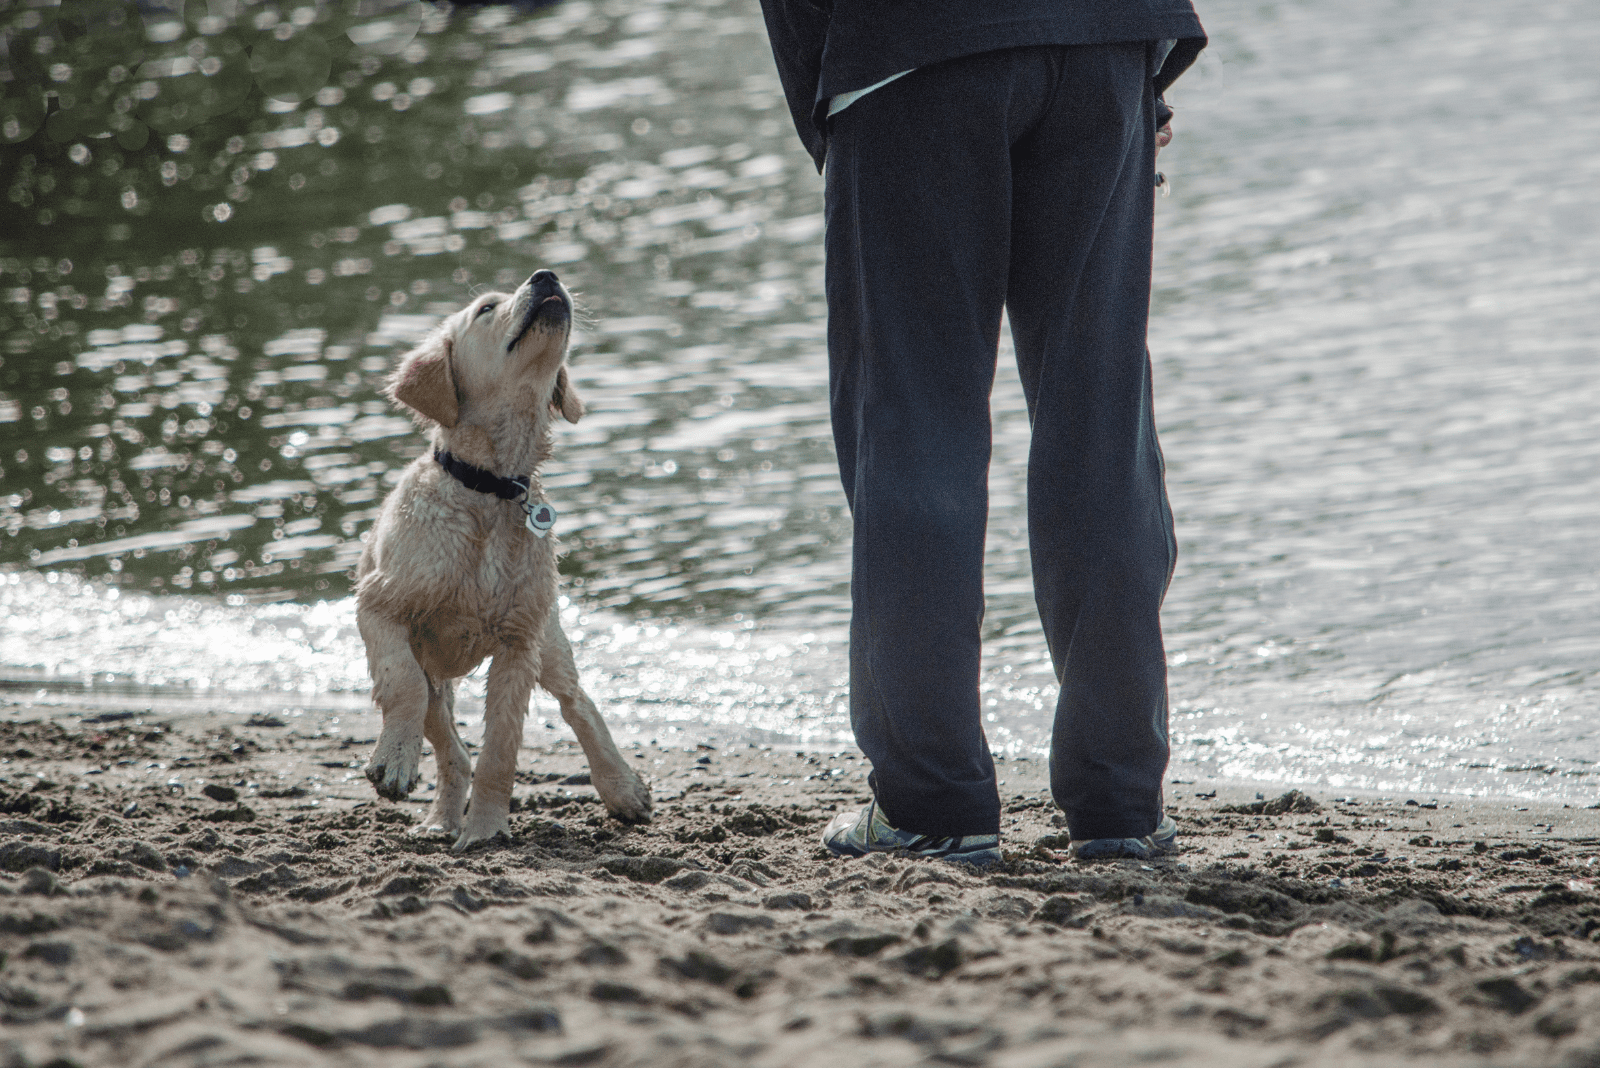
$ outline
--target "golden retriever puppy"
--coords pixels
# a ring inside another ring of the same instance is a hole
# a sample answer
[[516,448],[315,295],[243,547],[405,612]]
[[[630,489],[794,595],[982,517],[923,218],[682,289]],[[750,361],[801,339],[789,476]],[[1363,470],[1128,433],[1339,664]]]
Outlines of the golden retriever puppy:
[[[433,448],[408,466],[383,505],[357,569],[357,618],[383,726],[365,774],[386,799],[404,798],[417,784],[424,736],[433,748],[439,778],[432,808],[418,832],[456,833],[455,850],[509,832],[508,813],[524,718],[535,682],[554,695],[588,758],[593,784],[611,815],[630,822],[649,819],[652,801],[646,785],[621,756],[593,702],[580,686],[569,643],[558,622],[555,538],[546,536],[555,514],[543,497],[537,471],[549,453],[555,416],[577,423],[584,410],[564,364],[573,314],[570,297],[553,272],[539,269],[514,292],[479,295],[403,359],[386,392],[426,430]],[[456,730],[453,707],[456,682],[489,657],[483,745],[475,770]]]

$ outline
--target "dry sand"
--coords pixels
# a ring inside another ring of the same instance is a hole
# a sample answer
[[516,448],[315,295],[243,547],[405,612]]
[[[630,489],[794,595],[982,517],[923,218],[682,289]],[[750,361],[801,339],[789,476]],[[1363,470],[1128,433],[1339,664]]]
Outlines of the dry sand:
[[575,746],[524,751],[512,842],[455,856],[443,840],[407,836],[424,803],[380,803],[359,775],[372,737],[332,733],[292,719],[117,713],[0,703],[0,1066],[423,1065],[990,1065],[1000,1068],[1168,1063],[1218,1066],[1434,1064],[1600,1067],[1600,811],[1442,799],[1291,797],[1253,813],[1254,789],[1173,783],[1169,800],[1188,848],[1170,859],[1083,864],[1066,860],[1040,762],[1003,763],[1006,864],[991,874],[896,856],[833,860],[817,841],[828,814],[866,799],[862,761],[848,754],[641,748],[630,751],[657,791],[656,821],[629,828],[604,817]]

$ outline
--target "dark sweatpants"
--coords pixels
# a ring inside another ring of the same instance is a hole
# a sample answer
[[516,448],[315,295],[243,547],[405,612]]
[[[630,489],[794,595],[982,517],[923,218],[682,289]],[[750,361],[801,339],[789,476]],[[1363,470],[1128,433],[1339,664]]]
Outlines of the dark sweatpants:
[[1133,44],[1017,48],[984,53],[919,69],[865,96],[833,118],[826,167],[826,240],[832,418],[842,481],[854,518],[850,699],[855,738],[874,766],[871,784],[890,823],[903,830],[938,836],[996,833],[999,809],[994,766],[982,728],[978,689],[992,389],[1002,308],[1008,311],[1032,425],[1028,478],[1028,522],[1036,598],[1060,686],[1052,744],[1051,788],[1075,838],[1138,837],[1155,830],[1168,754],[1165,660],[1157,616],[1176,558],[1153,415],[1146,337],[1151,268],[1155,120],[1150,46]]

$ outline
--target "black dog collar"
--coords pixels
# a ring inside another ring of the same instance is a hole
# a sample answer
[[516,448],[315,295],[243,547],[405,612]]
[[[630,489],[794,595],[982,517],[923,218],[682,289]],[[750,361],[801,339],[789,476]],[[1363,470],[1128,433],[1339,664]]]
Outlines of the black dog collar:
[[494,495],[505,500],[515,500],[529,493],[530,481],[527,477],[515,478],[502,477],[457,458],[447,451],[434,450],[434,458],[452,477],[467,488],[480,492]]
[[545,538],[556,521],[557,514],[554,508],[545,501],[531,499],[531,481],[528,477],[506,478],[461,460],[447,451],[434,450],[434,458],[452,477],[467,488],[503,499],[517,501],[524,514],[526,528],[537,537]]

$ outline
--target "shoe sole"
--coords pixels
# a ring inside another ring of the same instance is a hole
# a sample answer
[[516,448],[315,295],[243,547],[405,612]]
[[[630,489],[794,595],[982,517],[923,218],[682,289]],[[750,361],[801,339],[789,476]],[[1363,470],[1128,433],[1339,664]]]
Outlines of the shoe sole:
[[858,858],[872,853],[903,854],[908,857],[919,859],[939,860],[984,869],[994,867],[1002,862],[1002,855],[998,847],[984,849],[961,853],[942,853],[920,852],[902,846],[883,849],[861,849],[854,847],[841,848],[824,840],[825,847],[837,857]]
[[1146,859],[1178,852],[1176,822],[1168,815],[1164,815],[1155,832],[1143,838],[1114,838],[1090,840],[1074,847],[1072,851],[1072,857],[1086,860],[1128,858],[1135,859]]
[[998,844],[962,852],[921,851],[906,845],[886,845],[881,848],[842,841],[856,825],[856,821],[840,815],[828,824],[822,835],[822,844],[835,856],[858,857],[874,853],[902,853],[911,857],[944,861],[965,865],[982,870],[1001,864],[1002,855]]
[[1074,851],[1073,856],[1080,860],[1123,859],[1148,859],[1153,851],[1137,839],[1097,839],[1086,842]]
[[940,855],[911,853],[912,856],[936,859],[984,870],[990,869],[999,865],[1003,859],[999,848],[992,848],[965,853]]

